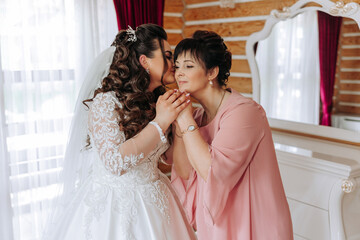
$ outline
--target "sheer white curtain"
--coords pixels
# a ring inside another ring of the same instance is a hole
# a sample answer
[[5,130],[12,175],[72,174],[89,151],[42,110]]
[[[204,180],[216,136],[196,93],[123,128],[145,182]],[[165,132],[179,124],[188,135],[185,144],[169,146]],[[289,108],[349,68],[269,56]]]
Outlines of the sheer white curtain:
[[88,64],[104,49],[110,45],[117,32],[117,24],[114,6],[112,0],[35,0],[31,1],[21,0],[1,0],[0,5],[0,116],[1,123],[0,130],[0,162],[0,199],[1,203],[0,234],[0,239],[39,239],[46,219],[46,211],[49,201],[53,197],[62,160],[69,127],[76,97]]
[[264,107],[269,117],[280,119],[306,123],[319,124],[320,84],[319,61],[317,12],[315,11],[300,14],[294,18],[277,23],[272,30],[271,35],[266,39],[259,42],[256,57],[259,68],[261,83],[261,103]]
[[113,0],[75,0],[75,17],[76,29],[75,33],[76,39],[76,65],[75,78],[81,81],[75,89],[79,90],[83,79],[85,76],[87,68],[99,53],[111,45],[118,31],[116,14]]

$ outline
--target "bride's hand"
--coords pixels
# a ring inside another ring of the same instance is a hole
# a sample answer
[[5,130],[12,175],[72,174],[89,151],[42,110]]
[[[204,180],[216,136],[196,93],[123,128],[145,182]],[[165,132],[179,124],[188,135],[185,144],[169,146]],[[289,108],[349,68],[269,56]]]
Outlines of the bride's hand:
[[170,90],[158,98],[158,100],[156,104],[156,116],[154,120],[153,121],[157,122],[164,132],[169,127],[171,123],[175,121],[181,111],[185,109],[189,104],[190,106],[190,98],[189,94],[179,92],[176,88],[176,90]]

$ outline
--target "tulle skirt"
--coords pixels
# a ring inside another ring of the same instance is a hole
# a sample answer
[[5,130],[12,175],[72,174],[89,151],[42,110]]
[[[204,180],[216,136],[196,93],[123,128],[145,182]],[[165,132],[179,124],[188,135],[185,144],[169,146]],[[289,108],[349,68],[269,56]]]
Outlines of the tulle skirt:
[[81,188],[68,206],[64,206],[64,212],[61,213],[62,217],[48,239],[75,240],[89,239],[100,240],[130,240],[134,239],[139,240],[179,240],[196,239],[195,233],[189,224],[179,201],[167,177],[159,171],[158,179],[149,183],[137,184],[107,184],[102,178],[101,180],[91,177]]

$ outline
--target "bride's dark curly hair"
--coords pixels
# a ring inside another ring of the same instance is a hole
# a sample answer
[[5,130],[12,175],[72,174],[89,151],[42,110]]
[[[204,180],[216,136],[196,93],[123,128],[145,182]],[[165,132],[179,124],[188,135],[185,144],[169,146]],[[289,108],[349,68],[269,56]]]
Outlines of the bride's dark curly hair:
[[139,56],[144,55],[150,58],[154,57],[154,52],[161,47],[164,60],[164,69],[162,78],[168,67],[164,52],[163,44],[163,40],[167,40],[167,35],[163,28],[154,24],[144,24],[137,27],[135,31],[136,41],[131,41],[132,34],[126,32],[126,30],[122,30],[117,34],[112,46],[116,47],[108,76],[103,79],[101,83],[101,87],[95,90],[93,98],[82,101],[85,104],[92,101],[97,94],[104,92],[114,91],[123,108],[116,109],[120,115],[120,120],[119,125],[121,130],[125,133],[126,139],[133,137],[147,125],[156,115],[156,102],[159,96],[165,92],[164,84],[151,92],[148,89],[150,82],[150,76],[142,66],[139,61]]

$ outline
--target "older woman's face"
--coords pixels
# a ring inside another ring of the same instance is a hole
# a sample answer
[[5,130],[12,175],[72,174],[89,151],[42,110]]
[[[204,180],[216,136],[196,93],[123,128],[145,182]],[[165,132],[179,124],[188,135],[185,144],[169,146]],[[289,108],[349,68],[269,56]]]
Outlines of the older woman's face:
[[204,89],[209,85],[208,75],[206,71],[202,65],[189,53],[183,53],[179,55],[175,63],[175,78],[179,88],[179,90],[184,91],[191,93]]

